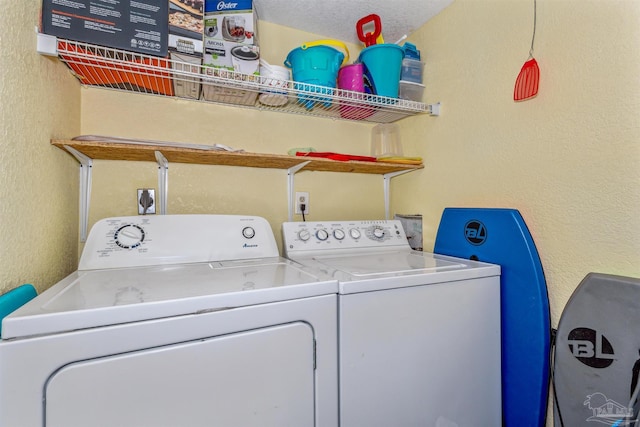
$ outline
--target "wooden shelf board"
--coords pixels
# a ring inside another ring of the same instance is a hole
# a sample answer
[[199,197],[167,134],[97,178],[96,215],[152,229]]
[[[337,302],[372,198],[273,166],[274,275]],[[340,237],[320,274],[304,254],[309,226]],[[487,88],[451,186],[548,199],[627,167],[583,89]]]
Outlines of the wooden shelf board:
[[315,171],[382,174],[408,170],[421,169],[423,165],[412,165],[376,162],[350,161],[346,162],[320,158],[308,158],[296,156],[241,152],[233,152],[206,150],[200,150],[192,148],[131,144],[116,142],[84,141],[53,139],[51,144],[63,150],[68,146],[95,160],[119,160],[156,162],[155,152],[160,151],[169,163],[180,163],[231,166],[283,169],[288,169],[307,161],[311,162],[301,170]]

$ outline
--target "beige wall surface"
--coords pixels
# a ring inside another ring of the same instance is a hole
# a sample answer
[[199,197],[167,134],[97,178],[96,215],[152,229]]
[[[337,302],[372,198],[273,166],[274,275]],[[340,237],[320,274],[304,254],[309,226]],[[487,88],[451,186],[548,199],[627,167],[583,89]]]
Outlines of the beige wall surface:
[[36,53],[36,35],[34,28],[38,21],[40,1],[3,2],[0,18],[0,151],[0,233],[2,240],[0,247],[0,294],[24,283],[31,283],[41,292],[76,268],[77,264],[78,237],[77,174],[74,160],[60,150],[50,146],[49,141],[51,137],[75,134],[80,130],[80,97],[77,81],[55,60]]
[[[539,1],[535,54],[541,69],[540,94],[535,99],[519,103],[511,101],[515,78],[528,53],[532,26],[532,2],[525,0],[458,0],[411,37],[426,56],[425,102],[443,102],[441,117],[418,116],[400,122],[405,154],[424,156],[426,169],[393,179],[392,212],[424,214],[425,248],[431,249],[442,208],[449,206],[513,207],[521,210],[537,243],[549,282],[554,321],[575,287],[588,271],[639,276],[640,229],[638,225],[640,169],[639,89],[640,3],[631,0]],[[78,134],[97,134],[198,143],[222,143],[255,152],[285,153],[289,148],[314,146],[317,150],[368,154],[371,125],[289,115],[173,99],[133,95],[96,89],[80,89],[62,64],[36,53],[34,27],[40,2],[9,3],[2,16],[3,28],[20,27],[0,37],[3,49],[1,90],[2,198],[0,224],[6,244],[2,246],[2,290],[33,280],[42,290],[74,266],[77,247],[77,165],[71,157],[48,145],[49,137],[72,137]],[[265,215],[278,234],[280,223],[286,220],[286,172],[245,168],[170,165],[169,212],[247,213]],[[296,177],[296,190],[311,191],[311,220],[383,217],[382,180],[377,176],[305,172]],[[96,162],[89,225],[105,216],[135,214],[135,189],[142,187],[157,187],[156,164],[137,162]],[[260,22],[261,55],[272,64],[281,64],[288,51],[317,36]],[[350,45],[352,58],[359,49]]]
[[[541,67],[540,93],[535,99],[520,103],[512,101],[514,81],[529,52],[532,22],[531,0],[458,0],[411,37],[425,55],[425,102],[443,102],[441,117],[417,116],[400,122],[405,155],[424,157],[425,169],[393,179],[392,212],[424,214],[425,250],[431,250],[442,209],[448,206],[506,207],[519,209],[531,230],[541,256],[549,288],[554,325],[572,291],[589,271],[640,277],[640,25],[640,2],[632,0],[539,0],[535,55]],[[49,139],[94,134],[195,143],[221,143],[255,152],[282,153],[293,147],[314,147],[319,150],[368,155],[371,124],[303,117],[173,99],[80,88],[63,64],[36,53],[34,31],[40,4],[39,0],[3,4],[0,43],[0,191],[0,292],[30,281],[42,291],[76,267],[78,252],[78,166],[71,156],[49,145]],[[287,219],[286,172],[281,170],[183,165],[170,165],[168,213],[223,213],[256,214],[267,217],[278,236],[281,223]],[[353,174],[303,172],[296,177],[296,190],[311,192],[310,220],[383,218],[382,177]],[[135,190],[142,187],[157,187],[157,166],[151,163],[95,161],[89,226],[102,217],[136,214]],[[279,65],[290,50],[316,36],[260,22],[262,56],[271,63]]]
[[[364,155],[369,155],[371,124],[308,117],[170,98],[142,96],[91,88],[82,90],[82,134],[104,135],[203,144],[220,143],[250,152],[284,154],[291,148],[312,147],[318,150]],[[269,221],[280,244],[280,227],[287,219],[287,170],[169,164],[168,213],[200,213],[261,215]],[[382,176],[301,171],[295,177],[295,190],[310,192],[310,213],[307,220],[337,219],[378,219],[384,217],[383,182]],[[93,185],[89,225],[104,217],[118,215],[133,215],[137,213],[136,190],[145,187],[158,188],[156,163],[96,161],[93,168]],[[273,65],[282,65],[289,51],[308,41],[317,40],[318,36],[261,22],[259,28],[262,58]],[[357,56],[358,48],[350,45],[350,51]],[[293,220],[302,220],[297,214]]]
[[424,214],[425,248],[432,249],[438,222],[443,209],[449,206],[516,208],[521,212],[535,240],[544,267],[552,309],[552,320],[555,325],[568,298],[587,273],[594,272],[640,277],[640,25],[640,2],[628,0],[539,0],[534,55],[540,65],[540,87],[538,97],[519,103],[512,101],[515,80],[529,52],[533,26],[533,2],[528,0],[457,0],[417,33],[413,40],[426,54],[426,95],[428,102],[442,101],[442,116],[432,119],[414,118],[400,122],[407,151],[425,157],[425,170],[397,178],[394,188],[393,207]]

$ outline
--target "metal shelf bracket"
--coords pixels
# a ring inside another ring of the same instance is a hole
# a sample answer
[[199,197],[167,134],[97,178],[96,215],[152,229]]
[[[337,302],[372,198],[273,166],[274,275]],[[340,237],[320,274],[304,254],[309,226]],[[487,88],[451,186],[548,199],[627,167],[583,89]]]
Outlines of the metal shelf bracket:
[[411,170],[403,170],[395,172],[388,173],[383,175],[384,196],[385,210],[385,219],[390,220],[390,182],[391,178],[413,171]]
[[310,163],[310,161],[306,161],[292,167],[287,170],[287,182],[288,204],[288,221],[291,222],[293,221],[293,215],[295,203],[294,198],[295,197],[294,190],[294,177],[296,173]]
[[426,108],[427,112],[430,116],[439,116],[440,114],[441,106],[441,102],[438,102],[434,104],[427,104]]
[[158,164],[158,187],[160,203],[159,206],[159,214],[164,215],[167,213],[168,180],[168,161],[160,151],[155,151],[155,157]]
[[80,152],[69,146],[65,145],[65,149],[75,157],[80,164],[80,168],[79,183],[80,187],[79,202],[80,228],[80,241],[85,242],[87,237],[88,221],[88,215],[90,199],[92,179],[92,159]]
[[35,29],[37,36],[37,52],[44,55],[57,57],[58,53],[57,48],[57,40],[56,36],[49,35],[45,34],[39,32],[37,25]]

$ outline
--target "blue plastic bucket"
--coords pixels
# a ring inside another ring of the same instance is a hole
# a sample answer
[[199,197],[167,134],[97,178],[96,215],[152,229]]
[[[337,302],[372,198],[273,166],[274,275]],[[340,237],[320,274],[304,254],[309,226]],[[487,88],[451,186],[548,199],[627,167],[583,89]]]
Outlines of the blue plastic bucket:
[[[343,53],[332,47],[319,43],[343,44],[338,42],[324,41],[308,43],[289,52],[284,64],[292,70],[292,77],[294,81],[294,89],[306,92],[332,95],[336,86],[338,72],[345,58]],[[312,109],[316,103],[321,103],[326,107],[330,107],[332,103],[331,97],[299,94],[298,101],[308,109]]]
[[363,63],[365,67],[365,75],[375,95],[394,98],[398,98],[399,92],[399,84],[402,66],[402,61],[404,57],[404,50],[399,46],[395,44],[378,44],[367,47],[361,51],[358,61]]

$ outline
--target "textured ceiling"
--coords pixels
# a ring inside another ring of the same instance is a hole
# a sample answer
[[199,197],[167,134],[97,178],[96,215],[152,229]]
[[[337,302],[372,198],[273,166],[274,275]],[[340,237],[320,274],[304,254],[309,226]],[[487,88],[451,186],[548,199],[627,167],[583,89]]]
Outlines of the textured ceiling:
[[359,19],[373,13],[380,15],[382,26],[382,34],[386,43],[393,43],[406,34],[409,35],[453,2],[452,0],[301,0],[254,0],[259,19],[268,22],[313,33],[323,37],[341,40],[345,42],[359,44],[356,32],[356,24]]

